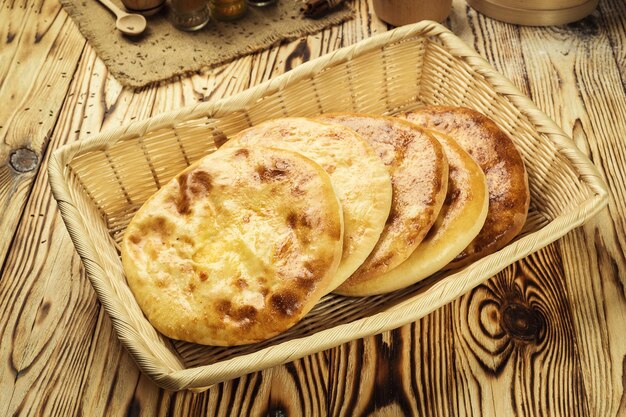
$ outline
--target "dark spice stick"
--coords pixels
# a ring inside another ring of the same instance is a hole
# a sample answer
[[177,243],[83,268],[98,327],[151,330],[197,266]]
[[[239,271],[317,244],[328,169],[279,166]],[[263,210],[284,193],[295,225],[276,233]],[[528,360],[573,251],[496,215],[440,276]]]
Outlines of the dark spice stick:
[[304,8],[301,9],[305,17],[310,18],[318,18],[322,17],[346,1],[344,0],[306,0]]

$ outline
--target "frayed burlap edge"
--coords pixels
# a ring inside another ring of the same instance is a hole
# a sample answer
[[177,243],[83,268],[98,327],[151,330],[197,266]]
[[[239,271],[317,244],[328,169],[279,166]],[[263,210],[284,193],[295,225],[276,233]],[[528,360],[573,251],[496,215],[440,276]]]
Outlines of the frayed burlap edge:
[[78,10],[73,2],[69,0],[59,0],[63,7],[85,38],[95,51],[97,56],[104,62],[108,70],[121,85],[136,90],[166,84],[187,76],[196,75],[215,67],[226,64],[249,54],[266,50],[279,44],[307,36],[333,26],[338,25],[354,18],[355,12],[350,6],[345,5],[322,20],[311,20],[298,29],[281,34],[275,33],[258,39],[255,44],[242,46],[238,52],[226,55],[209,63],[199,63],[196,67],[173,71],[166,76],[145,80],[139,80],[123,72],[108,67],[107,62],[112,60],[112,57],[98,38],[91,26],[77,16],[82,16],[82,12]]

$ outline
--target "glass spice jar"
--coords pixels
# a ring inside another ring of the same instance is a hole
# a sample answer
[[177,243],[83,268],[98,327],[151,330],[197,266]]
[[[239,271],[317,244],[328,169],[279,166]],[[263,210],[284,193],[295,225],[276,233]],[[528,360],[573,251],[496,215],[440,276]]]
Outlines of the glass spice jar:
[[200,29],[206,25],[210,18],[210,12],[208,2],[208,0],[170,0],[171,11],[170,16],[171,22],[179,29],[187,31],[195,31]]
[[243,16],[247,11],[247,4],[245,0],[210,0],[211,13],[212,17],[218,20],[226,21],[235,20]]

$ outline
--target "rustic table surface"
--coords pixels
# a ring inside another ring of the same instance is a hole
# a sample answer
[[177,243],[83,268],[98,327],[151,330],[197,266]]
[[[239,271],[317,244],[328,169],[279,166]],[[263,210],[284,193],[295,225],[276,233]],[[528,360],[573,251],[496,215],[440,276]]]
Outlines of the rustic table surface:
[[203,394],[163,392],[142,375],[118,340],[85,275],[50,192],[46,170],[47,158],[54,149],[106,129],[204,100],[214,100],[248,88],[318,56],[389,29],[372,14],[371,4],[364,0],[356,1],[357,19],[318,34],[251,55],[202,74],[134,92],[123,88],[113,79],[56,0],[0,0],[0,415],[66,416],[133,415],[255,415],[285,416],[420,415],[626,416],[626,133],[626,1],[601,0],[597,12],[579,23],[560,27],[531,28],[508,25],[483,17],[456,0],[447,25],[485,57],[560,125],[600,170],[610,187],[610,205],[590,222],[541,251],[511,267],[468,294],[415,323],[213,387]]

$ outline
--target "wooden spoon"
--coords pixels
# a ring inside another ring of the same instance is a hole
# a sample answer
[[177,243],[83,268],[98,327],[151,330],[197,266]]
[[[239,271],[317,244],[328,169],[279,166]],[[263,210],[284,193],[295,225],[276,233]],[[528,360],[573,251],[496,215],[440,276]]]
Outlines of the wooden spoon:
[[116,28],[124,34],[133,36],[141,34],[146,29],[147,23],[143,15],[135,14],[131,14],[122,10],[109,0],[98,0],[117,16],[116,24]]

